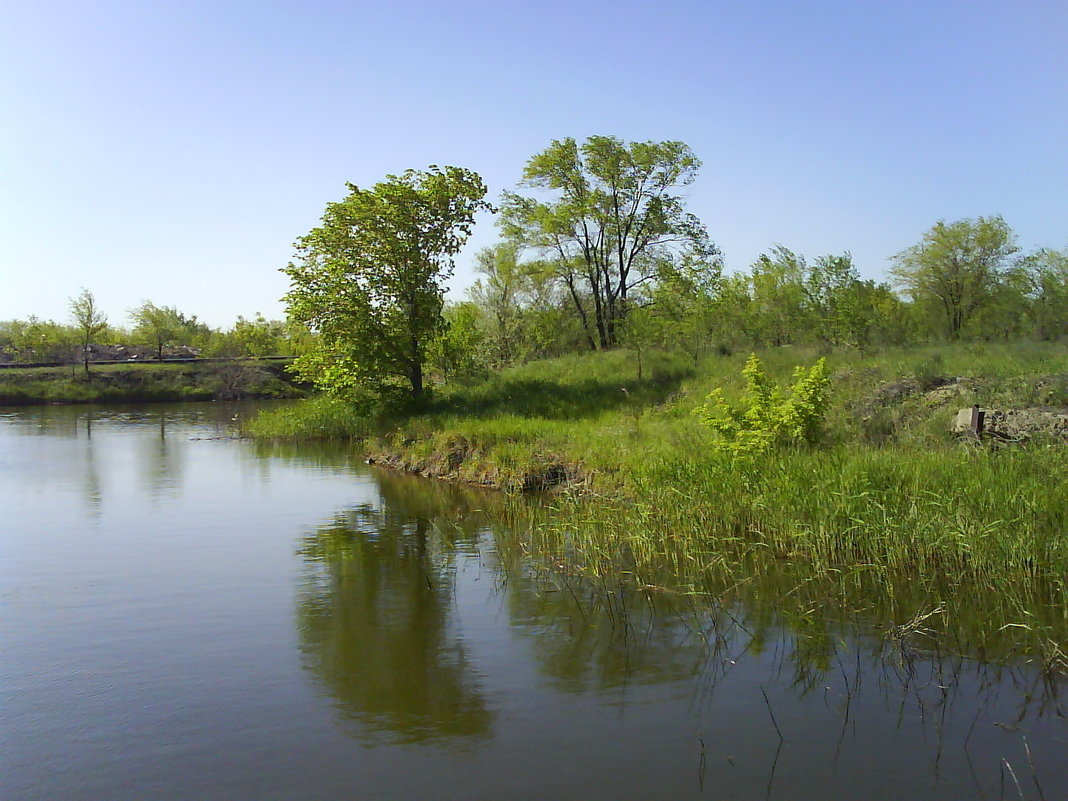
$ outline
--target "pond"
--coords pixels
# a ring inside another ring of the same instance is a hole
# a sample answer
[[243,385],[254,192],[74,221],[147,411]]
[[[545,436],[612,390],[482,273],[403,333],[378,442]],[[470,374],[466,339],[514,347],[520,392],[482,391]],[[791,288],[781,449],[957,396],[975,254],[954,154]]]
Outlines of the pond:
[[353,452],[321,446],[267,447],[227,436],[252,404],[185,404],[145,408],[47,407],[0,411],[0,797],[14,799],[864,799],[1063,798],[1068,796],[1068,733],[1061,679],[1033,663],[962,655],[897,630],[849,626],[829,607],[809,609],[810,634],[776,623],[773,587],[739,604],[717,605],[686,593],[568,575],[508,525],[498,497],[366,467]]

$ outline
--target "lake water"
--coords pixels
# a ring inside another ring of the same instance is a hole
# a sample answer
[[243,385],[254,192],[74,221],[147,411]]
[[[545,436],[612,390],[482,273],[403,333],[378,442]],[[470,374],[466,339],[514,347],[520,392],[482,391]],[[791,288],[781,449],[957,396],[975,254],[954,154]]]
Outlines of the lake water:
[[821,636],[812,640],[755,621],[768,618],[757,608],[714,609],[688,596],[546,576],[545,555],[532,554],[493,517],[494,498],[363,466],[354,455],[323,447],[268,448],[226,436],[235,417],[253,412],[248,405],[191,404],[145,408],[54,407],[0,411],[0,799],[864,799],[1067,798],[1068,725],[1060,698],[1064,683],[1031,664],[995,664],[909,647],[890,648],[873,632],[850,632],[811,614]]

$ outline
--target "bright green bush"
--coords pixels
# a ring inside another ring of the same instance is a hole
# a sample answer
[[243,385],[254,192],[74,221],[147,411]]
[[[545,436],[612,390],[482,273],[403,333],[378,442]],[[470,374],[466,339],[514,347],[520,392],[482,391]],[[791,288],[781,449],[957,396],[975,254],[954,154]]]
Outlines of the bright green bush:
[[707,396],[706,403],[694,409],[694,413],[704,425],[719,435],[716,448],[737,453],[764,453],[783,444],[817,443],[828,406],[827,390],[829,379],[825,360],[821,358],[808,370],[800,366],[795,369],[793,390],[787,396],[766,374],[759,359],[753,353],[742,370],[746,383],[741,406],[735,407],[728,403],[722,389],[715,389]]

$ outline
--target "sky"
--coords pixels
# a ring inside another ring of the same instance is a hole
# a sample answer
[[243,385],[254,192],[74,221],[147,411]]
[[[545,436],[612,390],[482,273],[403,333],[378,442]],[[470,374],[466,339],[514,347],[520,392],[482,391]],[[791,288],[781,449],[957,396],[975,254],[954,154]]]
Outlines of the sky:
[[[494,200],[519,182],[525,162],[556,139],[610,134],[626,141],[682,140],[703,160],[700,176],[685,192],[688,209],[701,217],[732,271],[742,270],[776,243],[810,257],[850,251],[863,277],[885,279],[890,256],[917,242],[936,221],[1001,214],[1026,248],[1068,248],[1068,2],[997,2],[812,0],[808,2],[556,2],[301,2],[0,0],[0,320],[30,316],[67,321],[69,299],[87,287],[114,324],[127,324],[129,310],[144,301],[173,306],[214,326],[229,327],[238,315],[283,318],[287,279],[279,271],[293,256],[292,242],[317,224],[326,204],[344,197],[348,181],[367,188],[389,175],[434,164],[463,166],[481,173]],[[450,296],[459,299],[473,278],[474,253],[498,240],[492,216],[484,213],[457,263]]]

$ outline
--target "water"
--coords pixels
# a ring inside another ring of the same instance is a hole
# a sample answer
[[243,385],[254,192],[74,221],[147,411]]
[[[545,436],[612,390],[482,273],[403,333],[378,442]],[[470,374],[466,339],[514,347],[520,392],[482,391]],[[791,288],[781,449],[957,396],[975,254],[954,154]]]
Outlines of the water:
[[774,625],[760,608],[714,608],[688,596],[547,574],[545,554],[528,554],[501,523],[493,498],[365,467],[345,452],[319,447],[268,448],[226,437],[233,417],[252,412],[248,405],[192,404],[135,409],[75,407],[0,410],[0,797],[7,799],[654,799],[866,799],[1063,798],[1068,796],[1068,728],[1059,696],[1063,683],[1032,664],[989,664],[887,639],[813,610],[811,637]]

